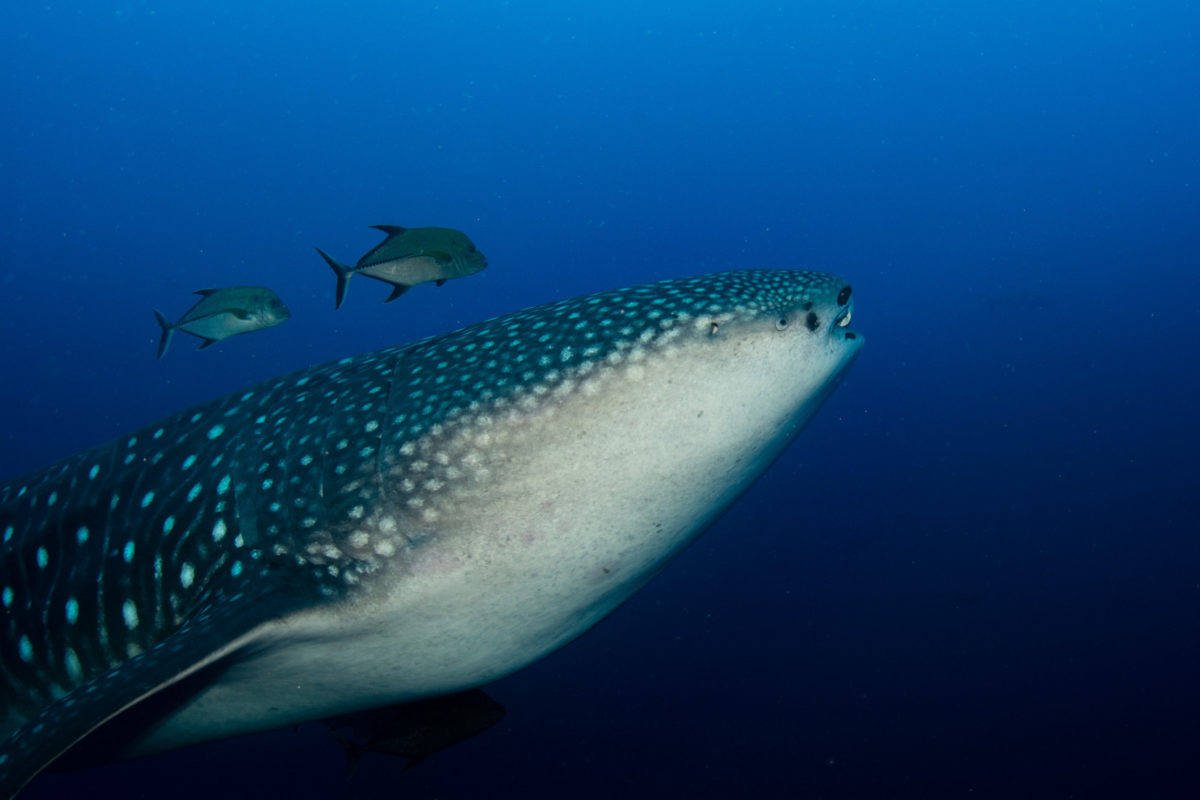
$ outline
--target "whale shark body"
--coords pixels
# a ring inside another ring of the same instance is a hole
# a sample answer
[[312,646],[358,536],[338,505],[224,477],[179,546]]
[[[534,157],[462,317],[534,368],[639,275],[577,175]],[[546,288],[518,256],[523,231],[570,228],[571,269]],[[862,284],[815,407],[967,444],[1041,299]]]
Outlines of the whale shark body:
[[819,408],[852,363],[863,341],[849,329],[850,287],[836,276],[808,271],[749,270],[678,279],[550,303],[420,341],[301,370],[184,411],[116,440],[0,486],[0,596],[5,617],[0,656],[0,788],[8,796],[106,721],[138,718],[114,751],[127,756],[464,690],[509,674],[579,635],[642,587],[757,479]]

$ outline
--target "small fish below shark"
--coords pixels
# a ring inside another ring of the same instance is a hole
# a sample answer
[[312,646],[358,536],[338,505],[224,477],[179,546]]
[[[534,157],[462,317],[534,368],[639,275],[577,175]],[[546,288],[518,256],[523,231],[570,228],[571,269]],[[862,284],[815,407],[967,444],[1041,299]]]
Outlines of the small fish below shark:
[[497,724],[506,715],[505,707],[478,688],[468,691],[330,719],[324,721],[334,736],[343,746],[347,760],[347,776],[352,777],[365,753],[372,752],[406,760],[402,770],[416,766],[430,756],[483,732]]
[[152,310],[162,331],[156,357],[161,359],[167,350],[174,331],[178,330],[203,339],[198,349],[203,349],[230,337],[260,330],[280,324],[290,319],[290,311],[276,293],[269,288],[254,286],[240,286],[214,289],[202,289],[194,292],[202,298],[176,322],[172,323],[157,309]]
[[434,281],[439,287],[448,280],[473,274],[487,267],[487,261],[465,234],[456,230],[438,227],[408,228],[390,225],[375,225],[370,226],[385,233],[386,238],[358,260],[354,267],[343,264],[320,249],[316,250],[337,275],[335,309],[342,305],[350,277],[360,274],[391,285],[394,289],[384,302],[391,302],[417,284]]
[[[0,796],[10,797],[84,737],[103,740],[114,757],[127,758],[204,741],[464,692],[510,674],[578,637],[655,577],[764,473],[830,396],[860,352],[864,340],[851,329],[851,287],[837,276],[811,271],[747,270],[688,277],[558,301],[417,341],[293,372],[191,408],[0,486]],[[487,712],[454,732],[414,741],[411,718],[389,737],[360,739],[355,746],[420,757],[483,727]]]

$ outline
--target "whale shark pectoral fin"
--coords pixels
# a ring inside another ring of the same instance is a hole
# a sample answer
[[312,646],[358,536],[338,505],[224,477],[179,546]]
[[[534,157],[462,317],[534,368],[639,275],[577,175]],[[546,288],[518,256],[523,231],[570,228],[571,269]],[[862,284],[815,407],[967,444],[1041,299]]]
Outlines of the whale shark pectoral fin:
[[286,610],[285,606],[260,592],[237,594],[228,598],[215,596],[176,631],[151,648],[76,688],[47,707],[41,714],[30,720],[0,746],[0,798],[10,798],[74,744],[107,721],[163,689],[240,648],[254,638],[261,625]]

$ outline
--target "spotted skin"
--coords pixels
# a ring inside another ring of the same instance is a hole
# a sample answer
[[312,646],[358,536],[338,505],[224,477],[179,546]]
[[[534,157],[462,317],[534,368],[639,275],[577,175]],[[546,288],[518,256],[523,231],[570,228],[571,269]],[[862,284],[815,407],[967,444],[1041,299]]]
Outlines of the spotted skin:
[[[479,685],[520,667],[578,635],[648,581],[755,480],[823,402],[855,357],[863,340],[846,329],[851,305],[846,282],[825,273],[757,269],[687,278],[586,296],[524,310],[436,337],[302,370],[180,413],[131,434],[0,486],[0,593],[6,630],[0,644],[0,786],[10,795],[69,746],[108,719],[179,681],[184,698],[127,748],[135,754]],[[219,659],[225,669],[211,680],[203,668]]]

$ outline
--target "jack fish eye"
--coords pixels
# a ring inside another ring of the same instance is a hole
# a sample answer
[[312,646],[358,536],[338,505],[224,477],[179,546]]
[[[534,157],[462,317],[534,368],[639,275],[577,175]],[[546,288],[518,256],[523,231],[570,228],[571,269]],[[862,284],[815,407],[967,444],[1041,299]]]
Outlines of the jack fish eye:
[[838,305],[841,306],[845,305],[848,301],[851,295],[852,290],[850,286],[847,285],[841,289],[836,299]]
[[786,316],[781,316],[776,319],[775,326],[777,330],[784,330],[788,325],[789,321]]

